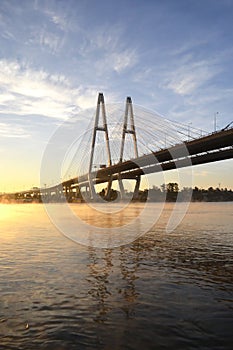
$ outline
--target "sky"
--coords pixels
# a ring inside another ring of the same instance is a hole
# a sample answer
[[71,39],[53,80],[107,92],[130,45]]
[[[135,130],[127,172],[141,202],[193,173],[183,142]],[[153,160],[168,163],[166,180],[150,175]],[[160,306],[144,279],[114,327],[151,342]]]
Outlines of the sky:
[[[159,113],[169,119],[211,132],[214,132],[214,121],[216,116],[216,127],[221,129],[233,120],[233,0],[227,0],[102,0],[98,1],[92,0],[0,0],[0,143],[1,169],[0,192],[6,192],[27,189],[40,184],[40,170],[43,154],[50,139],[59,125],[65,121],[74,118],[80,121],[77,128],[84,131],[92,116],[83,117],[83,112],[88,108],[95,108],[98,93],[103,91],[106,102],[115,103],[124,101],[127,96],[131,96],[134,103]],[[193,184],[199,187],[223,187],[233,188],[233,160],[193,167]]]

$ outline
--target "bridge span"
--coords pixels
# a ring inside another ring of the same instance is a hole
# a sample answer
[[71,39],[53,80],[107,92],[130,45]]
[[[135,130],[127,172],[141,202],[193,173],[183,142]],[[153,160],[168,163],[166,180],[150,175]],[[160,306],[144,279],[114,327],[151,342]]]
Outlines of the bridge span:
[[[165,148],[139,156],[137,146],[137,137],[131,98],[127,96],[122,133],[119,161],[113,164],[111,158],[111,154],[107,121],[103,94],[99,94],[98,98],[95,121],[92,138],[89,166],[89,171],[85,174],[77,176],[53,186],[46,188],[35,188],[30,190],[8,194],[15,198],[29,198],[33,196],[38,197],[43,196],[48,199],[55,198],[58,200],[61,198],[80,198],[82,190],[85,189],[86,193],[91,199],[96,200],[96,194],[95,185],[106,183],[106,199],[108,199],[111,189],[113,181],[118,181],[121,195],[123,199],[124,193],[124,188],[122,180],[127,179],[136,180],[134,195],[136,199],[139,190],[141,177],[144,175],[186,167],[209,163],[233,158],[233,128],[229,125],[220,131],[216,131],[210,134],[176,144],[170,147]],[[96,171],[93,167],[93,161],[95,149],[96,137],[98,132],[103,132],[105,137],[107,156],[106,166]],[[134,157],[128,160],[123,161],[126,134],[131,134],[134,147]],[[102,112],[102,124],[99,122]]]

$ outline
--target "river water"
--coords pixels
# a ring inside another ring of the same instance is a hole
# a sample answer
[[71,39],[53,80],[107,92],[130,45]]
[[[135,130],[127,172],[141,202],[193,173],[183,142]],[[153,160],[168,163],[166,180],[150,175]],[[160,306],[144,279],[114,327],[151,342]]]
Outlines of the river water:
[[[102,249],[78,244],[67,238],[58,231],[49,219],[42,204],[0,204],[0,349],[44,349],[48,350],[95,349],[232,349],[233,335],[233,203],[191,203],[188,212],[178,227],[171,233],[164,232],[164,224],[172,209],[172,204],[166,204],[160,221],[145,234],[132,243],[112,249]],[[72,204],[77,212],[83,204]]]

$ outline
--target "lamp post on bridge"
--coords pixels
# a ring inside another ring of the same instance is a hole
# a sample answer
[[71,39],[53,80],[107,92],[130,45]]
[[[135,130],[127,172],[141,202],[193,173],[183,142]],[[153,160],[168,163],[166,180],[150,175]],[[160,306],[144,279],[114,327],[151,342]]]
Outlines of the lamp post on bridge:
[[217,128],[217,116],[219,113],[220,112],[216,112],[214,115],[214,132],[216,132]]

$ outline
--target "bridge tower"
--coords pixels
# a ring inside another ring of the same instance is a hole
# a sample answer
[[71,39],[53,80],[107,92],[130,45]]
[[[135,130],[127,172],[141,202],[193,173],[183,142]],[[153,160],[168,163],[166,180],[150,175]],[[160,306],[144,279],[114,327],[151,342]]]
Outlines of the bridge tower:
[[[96,111],[95,122],[93,131],[92,142],[90,158],[89,167],[88,177],[90,193],[92,199],[96,198],[96,194],[93,180],[93,163],[95,147],[97,132],[100,131],[104,132],[105,136],[105,140],[107,153],[108,160],[107,161],[108,166],[112,165],[110,149],[109,138],[107,123],[105,106],[104,97],[103,93],[99,93],[98,98]],[[107,192],[107,196],[110,191],[112,181],[111,176],[108,183]],[[99,124],[100,116],[101,113],[102,115],[102,125]]]
[[[122,163],[124,154],[125,140],[126,134],[132,135],[134,146],[134,154],[135,158],[138,158],[138,152],[137,141],[135,125],[134,121],[134,117],[132,101],[131,97],[127,97],[126,100],[125,111],[123,127],[122,134],[121,145],[120,154],[120,158],[119,162]],[[134,191],[133,199],[138,198],[140,183],[141,179],[139,175],[136,179],[136,183]],[[122,200],[124,197],[125,193],[123,184],[120,172],[118,175],[118,179],[121,196]],[[129,123],[129,118],[130,120],[130,126]]]

